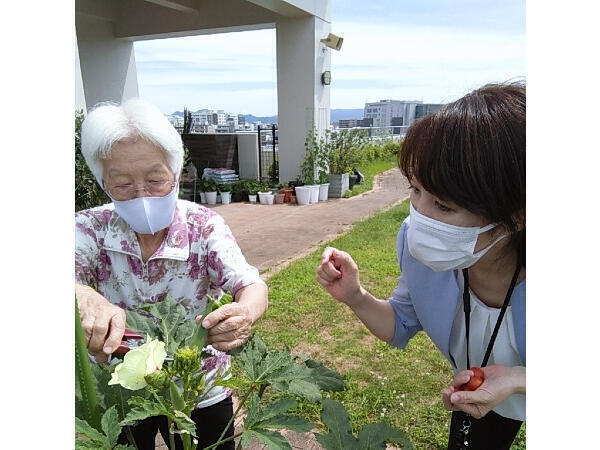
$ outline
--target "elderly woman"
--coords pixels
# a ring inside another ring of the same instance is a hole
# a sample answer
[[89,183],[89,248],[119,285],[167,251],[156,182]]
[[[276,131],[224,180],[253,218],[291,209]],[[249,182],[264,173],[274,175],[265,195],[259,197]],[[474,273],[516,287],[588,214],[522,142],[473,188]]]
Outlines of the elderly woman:
[[[174,128],[156,107],[140,99],[132,99],[119,106],[107,104],[99,105],[89,113],[82,126],[82,152],[88,165],[112,203],[79,212],[76,216],[75,271],[77,296],[83,328],[88,342],[88,351],[100,362],[106,362],[111,354],[119,345],[125,329],[125,310],[162,300],[169,294],[185,307],[189,318],[196,318],[206,307],[208,294],[217,297],[228,291],[233,295],[234,302],[215,311],[205,318],[202,325],[209,330],[207,351],[214,356],[204,361],[205,367],[210,367],[208,379],[218,370],[226,369],[231,362],[225,352],[246,343],[251,327],[267,308],[267,288],[256,269],[247,263],[230,230],[218,214],[197,204],[178,199],[178,182],[183,162],[183,148],[181,138]],[[191,415],[197,426],[200,449],[215,442],[232,416],[231,390],[214,387]],[[132,429],[138,449],[153,449],[157,428],[169,443],[166,417],[154,417],[143,421]],[[231,428],[226,436],[234,434]]]

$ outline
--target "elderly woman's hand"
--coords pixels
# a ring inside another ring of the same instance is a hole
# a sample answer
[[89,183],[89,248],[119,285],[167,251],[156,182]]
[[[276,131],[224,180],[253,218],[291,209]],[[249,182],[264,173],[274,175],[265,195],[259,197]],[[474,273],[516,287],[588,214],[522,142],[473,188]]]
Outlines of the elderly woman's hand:
[[235,302],[223,306],[209,314],[202,322],[202,326],[208,330],[207,343],[212,345],[215,349],[223,351],[228,351],[243,345],[249,338],[253,321],[248,306]]
[[468,382],[473,374],[471,370],[460,371],[454,378],[452,385],[443,390],[442,397],[445,409],[452,411],[462,411],[476,418],[481,418],[496,406],[506,400],[510,395],[518,393],[525,394],[525,367],[511,367],[496,365],[480,368],[484,373],[485,378],[483,384],[473,391],[461,391],[460,386]]
[[84,285],[76,285],[76,296],[78,304],[82,326],[87,343],[89,353],[93,355],[97,362],[104,363],[108,360],[108,356],[120,345],[125,330],[126,316],[124,310],[112,304],[101,295],[93,289]]

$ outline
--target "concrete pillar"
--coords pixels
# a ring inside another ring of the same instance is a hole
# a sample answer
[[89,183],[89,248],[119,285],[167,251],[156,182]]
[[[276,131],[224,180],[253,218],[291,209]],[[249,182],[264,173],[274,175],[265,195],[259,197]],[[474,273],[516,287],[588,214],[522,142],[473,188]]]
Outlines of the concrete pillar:
[[83,85],[83,81],[81,71],[81,67],[79,57],[79,53],[77,44],[77,40],[74,41],[75,73],[75,110],[81,110],[86,111],[85,95]]
[[313,17],[282,19],[276,23],[277,49],[277,79],[279,142],[279,164],[280,182],[292,181],[298,176],[305,152],[304,144],[308,131],[314,126],[320,134],[330,126],[330,87],[321,84],[321,73],[330,69],[331,63],[330,49],[319,41],[327,36],[331,29],[331,24],[317,17]]
[[134,51],[132,41],[115,39],[113,33],[111,21],[78,15],[76,19],[77,35],[77,40],[83,88],[85,95],[85,104],[89,107],[93,107],[97,102],[108,101],[119,103],[129,98],[139,96]]
[[247,133],[240,132],[236,133],[238,144],[238,157],[239,175],[240,179],[252,179],[257,180],[259,177],[259,161],[258,138],[257,133]]

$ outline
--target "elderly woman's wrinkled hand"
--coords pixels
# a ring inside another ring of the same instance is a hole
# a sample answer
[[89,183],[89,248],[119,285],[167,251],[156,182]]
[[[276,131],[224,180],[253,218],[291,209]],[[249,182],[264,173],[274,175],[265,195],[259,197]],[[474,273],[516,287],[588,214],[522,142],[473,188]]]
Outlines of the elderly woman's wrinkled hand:
[[249,339],[252,323],[253,323],[248,306],[235,302],[223,306],[206,316],[202,323],[203,327],[209,330],[208,334],[207,343],[212,345],[216,349],[222,351],[228,351],[243,345]]
[[108,360],[108,356],[120,345],[125,330],[126,318],[125,311],[111,303],[93,289],[87,286],[81,285],[76,285],[76,293],[82,326],[87,343],[89,353],[93,355],[98,363],[104,363]]
[[483,384],[473,391],[461,391],[459,387],[468,382],[473,374],[471,370],[460,371],[454,378],[452,385],[443,390],[442,395],[443,404],[446,409],[452,411],[462,411],[478,419],[484,416],[491,410],[511,395],[517,393],[524,393],[525,379],[525,367],[510,367],[497,365],[480,368],[484,372],[485,378]]

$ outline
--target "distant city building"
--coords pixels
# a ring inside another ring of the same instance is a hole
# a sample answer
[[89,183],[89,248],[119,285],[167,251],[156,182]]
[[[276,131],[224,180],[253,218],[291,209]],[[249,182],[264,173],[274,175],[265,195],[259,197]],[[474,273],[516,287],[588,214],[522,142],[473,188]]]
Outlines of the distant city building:
[[339,122],[339,128],[351,128],[359,126],[358,123],[361,119],[340,119]]
[[212,120],[213,115],[211,110],[203,109],[192,113],[192,126],[199,125],[203,126],[206,125],[213,125],[213,118]]
[[417,100],[410,101],[388,100],[382,100],[378,102],[366,103],[364,109],[364,118],[373,119],[373,127],[409,126],[413,124],[415,120],[429,113],[438,110],[443,104],[425,104],[421,101]]
[[413,101],[383,100],[378,102],[366,103],[364,109],[364,118],[373,118],[373,127],[388,127],[392,126],[392,118],[396,118],[400,117],[404,118],[404,124],[409,125],[414,121],[416,106],[423,103],[417,100]]
[[222,125],[217,125],[213,128],[215,128],[215,133],[230,133],[230,127],[226,124],[220,124]]
[[219,110],[217,111],[213,111],[212,116],[212,124],[217,125],[227,125],[227,116],[223,110]]
[[416,120],[428,114],[436,111],[440,109],[443,105],[444,104],[420,104],[422,105],[417,105],[415,112],[415,120]]
[[358,120],[357,125],[357,126],[362,127],[372,127],[373,125],[373,118],[365,118]]
[[182,127],[183,125],[183,117],[178,116],[174,115],[165,115],[171,124],[176,127]]

